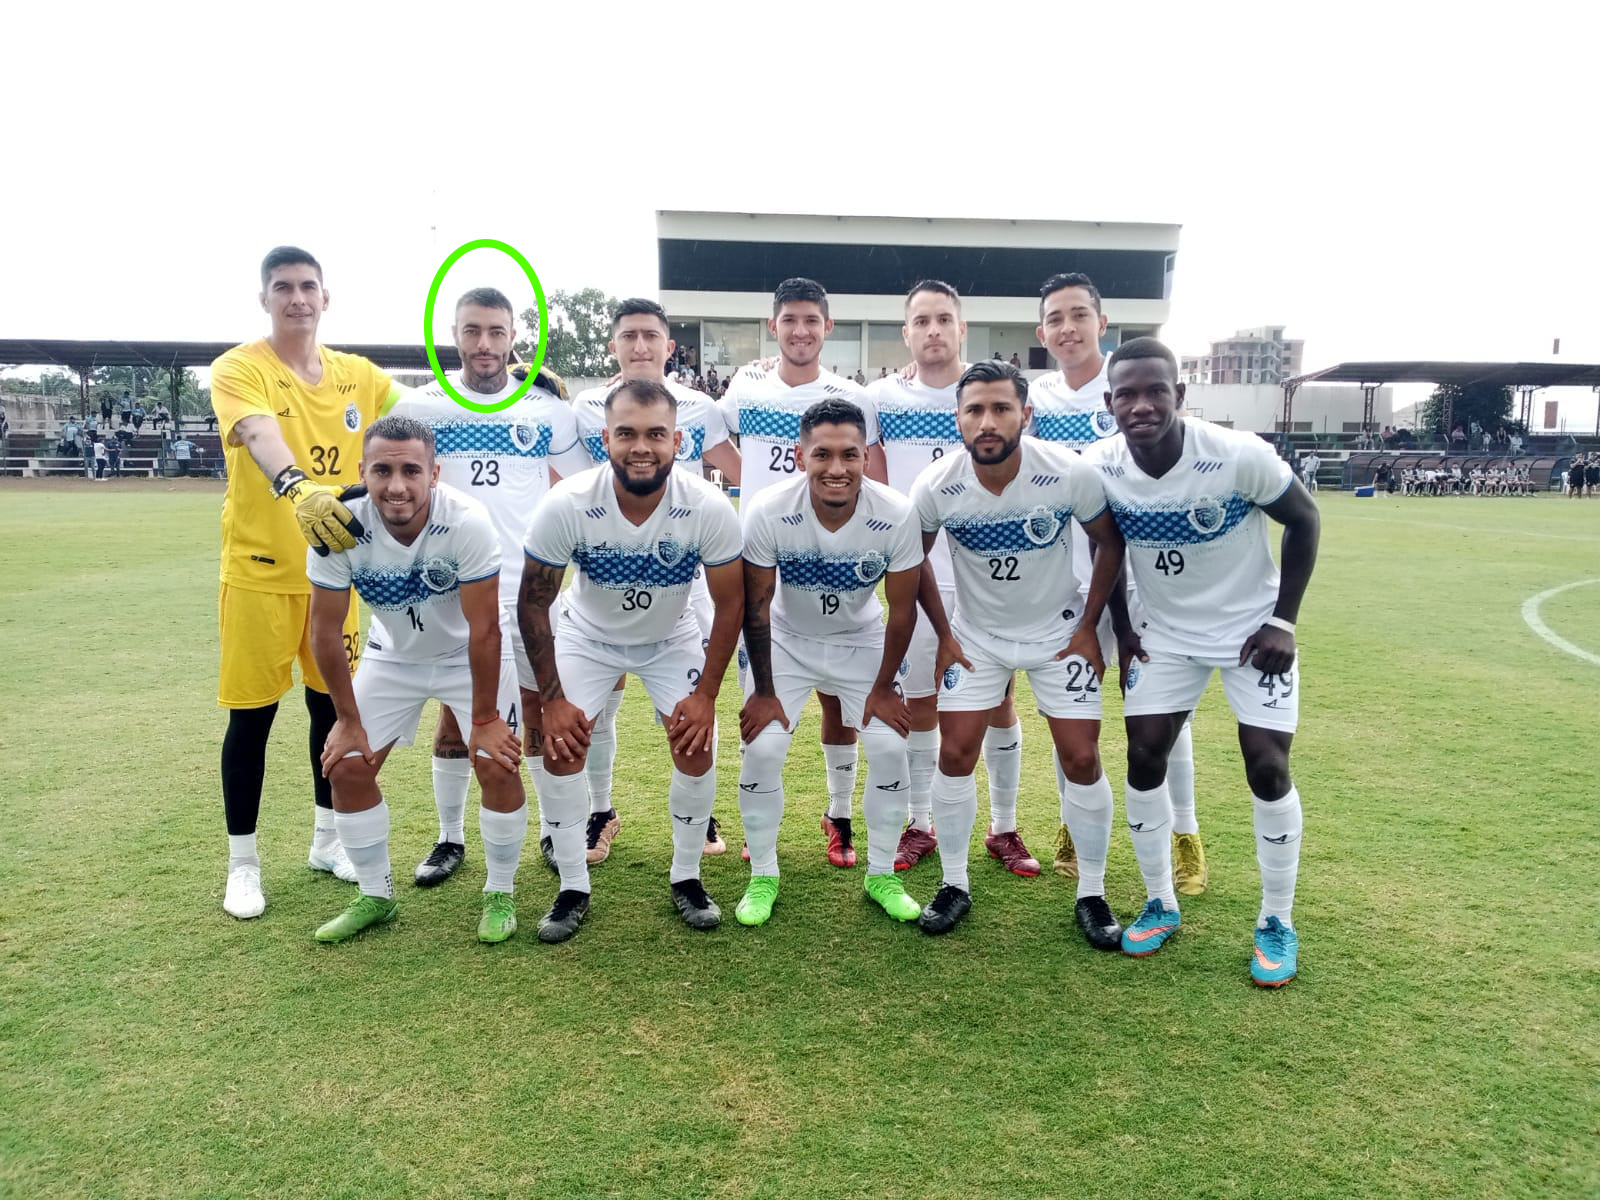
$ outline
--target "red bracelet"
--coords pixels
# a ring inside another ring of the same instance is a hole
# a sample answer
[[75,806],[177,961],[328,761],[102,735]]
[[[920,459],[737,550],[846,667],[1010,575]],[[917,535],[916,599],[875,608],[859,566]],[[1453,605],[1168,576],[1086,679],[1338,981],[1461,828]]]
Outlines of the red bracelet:
[[472,723],[474,727],[480,727],[494,722],[495,721],[500,719],[498,715],[495,716],[482,721],[474,720]]

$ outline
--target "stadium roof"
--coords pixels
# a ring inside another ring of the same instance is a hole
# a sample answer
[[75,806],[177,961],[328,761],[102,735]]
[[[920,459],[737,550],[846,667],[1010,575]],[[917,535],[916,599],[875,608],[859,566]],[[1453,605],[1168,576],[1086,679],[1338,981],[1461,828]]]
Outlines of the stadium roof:
[[[236,342],[212,342],[0,339],[0,364],[23,365],[55,365],[79,371],[106,366],[143,366],[165,368],[206,367]],[[387,371],[430,371],[426,348],[420,345],[388,344],[340,344],[329,348],[363,356]],[[437,346],[441,369],[450,370],[460,367],[459,354],[448,341]]]
[[1512,362],[1391,361],[1387,362],[1347,362],[1285,380],[1282,386],[1293,389],[1308,383],[1353,383],[1373,385],[1391,383],[1424,383],[1466,385],[1484,382],[1502,385],[1517,389],[1569,386],[1600,387],[1600,365]]

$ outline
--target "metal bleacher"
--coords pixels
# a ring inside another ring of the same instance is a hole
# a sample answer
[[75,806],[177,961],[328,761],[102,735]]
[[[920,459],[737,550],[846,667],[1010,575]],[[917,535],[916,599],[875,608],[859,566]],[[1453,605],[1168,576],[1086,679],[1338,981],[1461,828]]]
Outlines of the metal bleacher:
[[[11,430],[0,444],[0,475],[26,478],[85,477],[93,474],[93,459],[86,461],[83,455],[62,454],[59,449],[60,429],[50,430]],[[150,431],[139,432],[121,454],[120,473],[121,477],[148,478],[179,475],[179,467],[160,434]],[[183,436],[196,446],[187,472],[195,477],[223,475],[221,442],[216,433],[185,430]],[[80,446],[86,435],[79,434]]]

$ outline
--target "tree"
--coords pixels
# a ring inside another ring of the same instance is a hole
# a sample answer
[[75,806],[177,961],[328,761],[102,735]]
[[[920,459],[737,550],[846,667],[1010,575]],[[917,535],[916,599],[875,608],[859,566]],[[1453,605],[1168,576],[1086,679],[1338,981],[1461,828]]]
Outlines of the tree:
[[[593,378],[610,376],[617,368],[607,348],[610,339],[612,314],[619,301],[596,288],[587,288],[576,292],[552,291],[547,298],[550,326],[544,365],[564,377]],[[531,360],[539,331],[537,308],[532,308],[521,314],[531,339],[517,343],[517,353],[526,360]]]
[[[172,385],[174,372],[170,368],[120,366],[95,369],[90,376],[90,408],[98,406],[102,395],[109,396],[115,404],[125,390],[148,409],[159,403],[172,404]],[[174,408],[174,416],[201,416],[210,411],[210,390],[200,386],[191,370],[181,367],[178,371],[178,401]]]
[[1452,429],[1456,424],[1469,431],[1474,421],[1483,429],[1492,431],[1511,424],[1510,417],[1513,400],[1510,387],[1485,382],[1477,382],[1465,385],[1443,384],[1437,386],[1424,405],[1420,428],[1426,432],[1437,431],[1440,436],[1448,438],[1452,430],[1444,427],[1446,401],[1450,401]]

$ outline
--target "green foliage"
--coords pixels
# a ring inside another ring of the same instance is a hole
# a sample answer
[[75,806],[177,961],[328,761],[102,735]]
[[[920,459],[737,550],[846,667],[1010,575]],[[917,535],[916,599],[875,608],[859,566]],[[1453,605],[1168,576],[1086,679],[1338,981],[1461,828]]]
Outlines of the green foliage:
[[[170,368],[121,366],[95,369],[90,375],[90,405],[97,408],[103,397],[110,399],[114,406],[119,402],[123,392],[127,391],[148,410],[158,403],[172,405],[172,388],[173,372]],[[200,386],[193,372],[184,367],[178,370],[178,403],[174,408],[175,415],[199,416],[210,412],[210,389]]]
[[[546,296],[550,319],[549,346],[544,365],[564,377],[589,378],[609,376],[617,367],[607,347],[611,330],[611,315],[619,302],[599,289],[587,288],[576,292],[554,290]],[[521,315],[534,340],[538,333],[538,311],[531,307]],[[517,351],[525,360],[531,358],[536,340],[518,342]]]
[[1480,382],[1467,385],[1443,384],[1437,386],[1423,406],[1421,421],[1421,430],[1434,431],[1447,438],[1452,430],[1444,428],[1444,410],[1447,399],[1452,401],[1452,428],[1457,425],[1470,432],[1474,421],[1481,428],[1492,432],[1504,425],[1509,426],[1513,399],[1510,387]]

